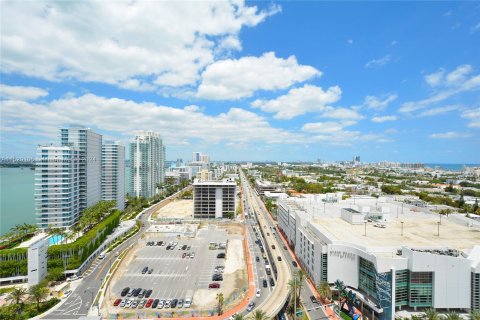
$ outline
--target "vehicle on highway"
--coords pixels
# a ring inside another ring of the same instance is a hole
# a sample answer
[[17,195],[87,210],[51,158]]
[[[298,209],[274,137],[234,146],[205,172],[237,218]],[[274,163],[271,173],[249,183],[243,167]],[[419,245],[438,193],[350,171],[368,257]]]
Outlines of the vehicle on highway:
[[66,298],[73,292],[70,290],[68,290],[64,292],[62,298]]
[[128,299],[123,299],[119,305],[119,307],[125,307],[126,304]]
[[146,308],[150,308],[151,307],[153,303],[153,299],[148,299],[147,303],[145,305]]
[[67,281],[74,281],[80,279],[84,278],[82,277],[84,276],[72,275],[74,276],[67,277]]
[[313,296],[310,296],[310,299],[312,303],[317,304],[319,303],[315,296],[311,295]]
[[256,297],[260,297],[261,291],[262,290],[258,289],[256,291]]
[[283,261],[282,260],[281,256],[277,256],[277,260],[279,261]]
[[292,263],[292,264],[294,267],[298,267],[298,266],[297,262],[293,260]]
[[183,299],[179,299],[178,302],[177,306],[178,308],[182,308],[184,305],[184,300]]
[[97,256],[99,257],[97,258],[101,260],[105,258],[106,254],[107,253],[103,252],[99,254],[101,255]]
[[275,283],[273,278],[270,278],[270,286],[273,287],[275,286]]
[[256,262],[259,262],[260,260],[260,259],[257,255],[256,257]]
[[218,255],[217,253],[217,258],[225,258],[225,253],[219,253]]
[[266,270],[266,274],[269,275],[271,275],[271,269],[269,265],[267,265],[265,269]]
[[175,308],[177,307],[178,299],[174,299],[171,301],[170,308]]
[[266,288],[268,287],[268,284],[267,280],[263,280],[263,287]]
[[217,289],[220,288],[220,284],[218,283],[210,283],[208,287],[209,288],[213,288]]
[[247,311],[249,312],[253,310],[255,306],[255,304],[256,303],[252,302],[250,303],[249,303],[247,307]]
[[185,300],[184,304],[184,308],[190,308],[192,302],[192,298],[188,297],[186,297]]
[[157,308],[158,305],[160,300],[159,299],[155,299],[153,302],[151,307],[153,308]]
[[152,289],[148,289],[145,294],[145,298],[149,298],[151,295],[153,291]]

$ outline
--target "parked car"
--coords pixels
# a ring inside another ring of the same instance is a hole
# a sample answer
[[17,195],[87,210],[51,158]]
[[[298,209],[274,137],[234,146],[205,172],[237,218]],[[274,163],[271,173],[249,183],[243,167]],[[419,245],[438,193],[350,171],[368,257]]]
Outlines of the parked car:
[[298,265],[296,261],[292,261],[292,265],[295,267],[298,267]]
[[220,288],[220,284],[218,283],[210,283],[209,286],[209,288],[213,288],[217,289]]
[[268,287],[268,284],[267,280],[263,280],[263,287],[266,288]]
[[219,274],[214,274],[212,277],[212,281],[223,281],[223,275]]
[[153,291],[152,289],[148,289],[145,294],[145,298],[149,298],[151,295]]
[[318,301],[315,296],[311,295],[313,296],[310,296],[310,299],[312,303],[317,304],[318,304]]
[[171,302],[170,306],[171,308],[175,308],[177,307],[178,299],[173,299]]
[[131,288],[128,287],[124,288],[121,292],[121,296],[124,297],[129,293],[130,289]]
[[225,253],[219,253],[218,255],[217,253],[217,258],[225,258]]
[[178,302],[177,306],[178,308],[182,308],[184,305],[184,300],[183,299],[179,299]]
[[193,259],[195,258],[195,252],[191,252],[190,254],[190,258]]
[[190,308],[192,301],[193,300],[189,297],[186,297],[185,300],[184,304],[184,308]]
[[141,290],[138,295],[138,298],[143,298],[145,294],[146,290],[145,289],[141,289]]
[[143,268],[141,273],[144,274],[148,272],[149,268],[147,267],[145,267]]
[[169,299],[167,299],[164,304],[164,308],[170,308],[171,304],[171,300]]
[[132,299],[131,299],[127,301],[125,305],[126,308],[130,308],[131,307],[134,300]]
[[262,290],[258,289],[256,291],[256,297],[260,297],[261,291]]
[[123,299],[119,305],[119,307],[125,307],[126,304],[128,299]]
[[150,308],[151,307],[153,303],[153,299],[148,299],[148,300],[145,306],[146,308]]
[[259,262],[260,260],[260,259],[257,255],[256,257],[256,262]]
[[186,250],[187,249],[187,245],[183,245],[182,248],[182,250]]
[[187,250],[190,250],[191,248],[191,246],[189,244],[187,247]]
[[275,285],[275,283],[273,278],[270,278],[270,284],[273,288]]
[[282,260],[281,256],[277,256],[277,260],[279,261],[283,261]]
[[119,306],[120,302],[121,304],[122,299],[116,299],[113,304],[113,306]]
[[162,309],[164,307],[165,303],[165,301],[164,300],[160,300],[157,307],[158,309]]
[[133,293],[133,297],[138,297],[139,294],[141,290],[141,288],[136,288],[138,289],[135,289]]
[[183,253],[182,256],[182,258],[185,258],[186,257],[186,253]]
[[159,303],[159,299],[155,299],[153,302],[151,307],[153,308],[157,308],[157,307]]
[[138,307],[139,309],[144,307],[146,303],[146,300],[144,299],[140,301],[138,305]]
[[151,274],[153,272],[153,268],[151,268],[148,270],[148,274]]
[[139,301],[138,300],[134,300],[131,305],[131,308],[137,308],[137,307],[139,303]]

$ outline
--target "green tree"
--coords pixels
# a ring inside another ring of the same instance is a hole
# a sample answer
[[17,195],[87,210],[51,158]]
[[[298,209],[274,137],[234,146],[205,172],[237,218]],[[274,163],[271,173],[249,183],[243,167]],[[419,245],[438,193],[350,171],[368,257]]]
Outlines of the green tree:
[[438,313],[435,309],[431,308],[430,308],[426,310],[425,309],[424,315],[424,319],[429,320],[439,320],[440,318],[439,314]]
[[266,314],[263,310],[257,309],[253,314],[251,318],[253,320],[269,320],[269,319]]
[[218,315],[221,315],[223,313],[224,297],[223,293],[218,293],[216,296],[218,312]]
[[237,312],[233,318],[233,320],[245,320],[245,318],[242,314],[238,314]]
[[37,312],[40,312],[40,303],[46,299],[48,297],[49,291],[46,286],[44,282],[42,282],[38,284],[30,287],[29,292],[30,297],[36,304]]
[[445,319],[448,320],[460,320],[462,319],[458,313],[454,312],[449,312],[448,314],[447,312]]
[[11,291],[7,297],[7,300],[11,301],[12,304],[17,304],[15,305],[23,304],[24,299],[27,293],[27,290],[23,288],[19,287]]
[[473,320],[480,320],[480,311],[474,310],[472,310],[470,314],[470,319]]
[[401,188],[399,186],[384,184],[381,188],[382,192],[386,193],[387,194],[402,194]]
[[328,282],[324,281],[322,281],[318,284],[317,289],[318,291],[324,302],[327,299],[331,299],[331,290]]
[[57,268],[52,268],[48,269],[47,278],[47,280],[52,281],[58,281],[63,279],[64,277],[64,271],[63,267],[55,267]]
[[472,213],[474,213],[474,215],[479,208],[478,201],[478,200],[476,199],[474,204],[472,208]]

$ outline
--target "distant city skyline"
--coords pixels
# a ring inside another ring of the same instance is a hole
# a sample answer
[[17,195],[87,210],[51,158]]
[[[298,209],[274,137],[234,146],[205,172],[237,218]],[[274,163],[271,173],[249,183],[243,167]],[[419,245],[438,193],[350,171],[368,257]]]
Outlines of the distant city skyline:
[[[2,131],[0,143],[0,157],[35,157],[36,146],[58,139],[58,128],[76,124],[91,128],[109,140],[119,141],[130,154],[129,143],[140,131],[157,131],[168,148],[168,160],[190,159],[193,152],[200,150],[209,155],[212,161],[330,161],[349,160],[358,154],[363,162],[382,161],[467,164],[480,163],[480,4],[473,2],[301,2],[200,2],[136,2],[132,3],[87,1],[80,3],[2,1],[0,94]],[[72,40],[58,42],[59,37]]]

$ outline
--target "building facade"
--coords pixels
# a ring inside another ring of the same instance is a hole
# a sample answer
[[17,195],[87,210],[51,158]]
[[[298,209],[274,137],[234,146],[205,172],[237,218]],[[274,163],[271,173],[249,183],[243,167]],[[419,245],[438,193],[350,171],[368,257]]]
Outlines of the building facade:
[[101,163],[102,151],[102,135],[94,132],[88,128],[77,126],[72,126],[68,128],[61,129],[61,145],[75,148],[78,150],[80,159],[79,176],[80,200],[80,210],[82,211],[87,208],[94,205],[101,200],[101,173],[102,167]]
[[[357,307],[369,316],[382,319],[394,319],[396,311],[402,310],[413,311],[421,311],[427,308],[442,310],[466,311],[480,308],[480,235],[469,227],[452,221],[443,221],[441,227],[435,214],[419,214],[412,206],[412,212],[405,208],[405,212],[400,211],[400,205],[392,202],[385,202],[379,205],[376,199],[356,200],[356,206],[351,202],[327,203],[321,200],[288,198],[278,200],[278,226],[294,250],[304,269],[316,283],[326,281],[331,284],[338,280],[342,280],[349,290],[354,291],[359,302]],[[436,235],[437,227],[446,229],[444,236]],[[456,233],[465,235],[460,239],[452,235]],[[357,217],[361,215],[365,216],[359,224]]]
[[125,147],[113,141],[106,141],[102,146],[102,200],[107,201],[112,200],[116,200],[116,208],[121,211],[123,211],[125,207]]
[[37,158],[35,170],[35,209],[37,224],[40,229],[46,229],[52,227],[66,228],[71,226],[78,221],[80,213],[80,172],[81,168],[80,163],[80,153],[76,148],[65,146],[39,146],[37,150]]
[[39,284],[47,275],[48,239],[43,238],[36,241],[29,246],[28,251],[28,287]]
[[194,210],[194,218],[207,219],[223,218],[228,213],[232,213],[234,217],[236,210],[236,183],[227,181],[202,181],[195,179],[193,186]]
[[131,171],[132,181],[133,195],[139,197],[153,197],[157,192],[157,185],[164,182],[165,152],[165,148],[159,134],[152,132],[141,132],[130,144],[130,158],[132,165]]

